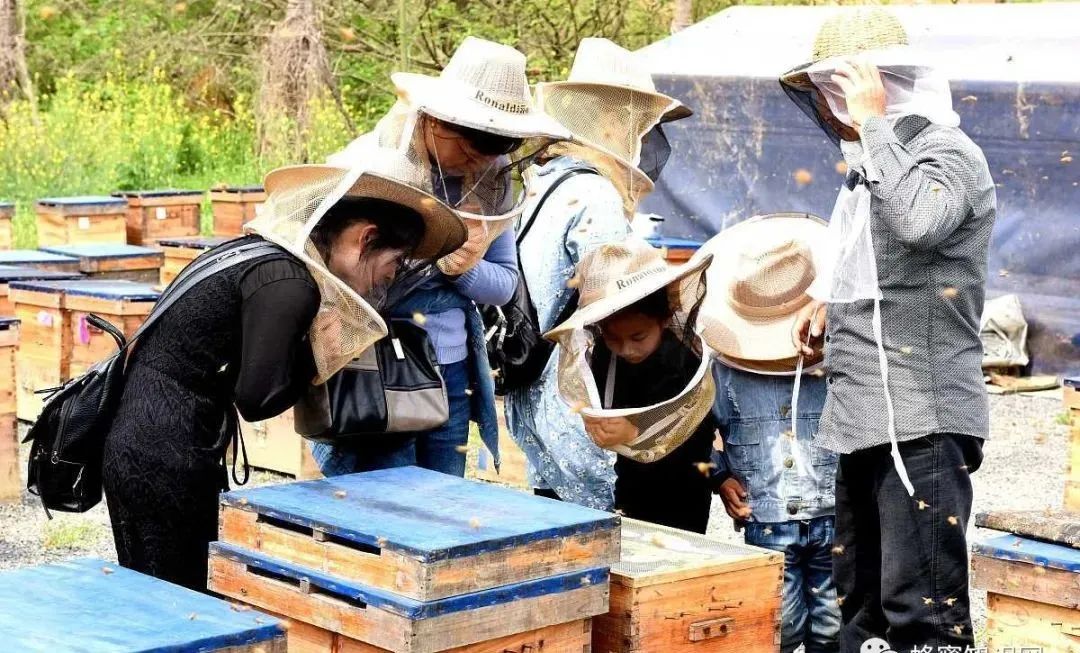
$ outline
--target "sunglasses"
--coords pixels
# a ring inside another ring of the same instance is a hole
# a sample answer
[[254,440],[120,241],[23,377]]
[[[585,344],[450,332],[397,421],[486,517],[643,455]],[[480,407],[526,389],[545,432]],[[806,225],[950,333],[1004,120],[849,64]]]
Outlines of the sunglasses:
[[446,122],[440,121],[441,126],[467,142],[471,149],[482,155],[491,156],[507,155],[521,147],[526,139],[507,137]]

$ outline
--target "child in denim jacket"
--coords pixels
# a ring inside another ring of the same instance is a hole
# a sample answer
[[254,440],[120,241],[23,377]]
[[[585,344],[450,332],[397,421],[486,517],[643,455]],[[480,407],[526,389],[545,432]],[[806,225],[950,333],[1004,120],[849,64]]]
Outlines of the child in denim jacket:
[[792,438],[791,407],[794,377],[751,373],[717,363],[714,368],[717,391],[714,410],[723,440],[723,451],[714,454],[716,482],[727,512],[744,530],[745,543],[785,553],[781,640],[781,653],[789,653],[804,643],[806,653],[837,652],[840,615],[835,588],[831,580],[834,519],[834,479],[837,455],[812,444],[827,393],[824,378],[803,375],[797,409],[797,431]]

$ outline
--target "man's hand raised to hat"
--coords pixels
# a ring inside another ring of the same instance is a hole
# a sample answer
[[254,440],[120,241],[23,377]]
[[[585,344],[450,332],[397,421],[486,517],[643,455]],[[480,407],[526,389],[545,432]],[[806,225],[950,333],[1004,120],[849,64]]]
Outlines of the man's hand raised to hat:
[[805,356],[814,357],[821,349],[821,339],[824,332],[826,317],[826,304],[819,301],[811,301],[798,312],[792,328],[792,341],[799,353]]
[[886,95],[880,72],[873,64],[863,57],[854,57],[840,63],[831,79],[839,86],[845,95],[848,113],[854,128],[861,133],[862,127],[869,118],[885,116],[886,106]]

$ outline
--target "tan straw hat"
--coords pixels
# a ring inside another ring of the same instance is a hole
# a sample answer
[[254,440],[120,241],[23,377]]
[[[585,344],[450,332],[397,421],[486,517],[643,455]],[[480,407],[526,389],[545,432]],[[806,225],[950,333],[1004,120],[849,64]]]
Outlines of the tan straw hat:
[[880,6],[860,6],[841,10],[828,18],[819,29],[813,45],[811,61],[783,75],[780,81],[791,86],[804,86],[810,84],[809,76],[805,73],[806,68],[815,63],[835,57],[853,56],[867,51],[878,50],[909,44],[907,32],[895,14]]
[[700,256],[682,266],[671,266],[665,261],[662,251],[634,235],[621,242],[606,244],[588,252],[579,265],[577,277],[579,284],[579,308],[563,323],[555,327],[544,336],[554,341],[567,332],[593,325],[661,289],[670,287],[672,301],[681,302],[683,298],[700,296],[701,273],[711,263],[711,255]]
[[777,372],[781,367],[794,371],[799,354],[790,337],[797,312],[812,300],[806,291],[815,277],[813,250],[826,229],[826,223],[820,219],[803,213],[779,213],[756,217],[724,230],[704,244],[696,256],[713,255],[714,259],[706,274],[708,291],[699,318],[704,327],[703,336],[710,347],[722,356],[738,361],[740,365],[760,367],[762,371]]
[[541,137],[557,139],[569,138],[568,130],[534,106],[526,77],[526,56],[512,47],[469,36],[461,43],[439,76],[400,72],[390,75],[399,96],[412,108],[449,123],[512,138],[528,138]]
[[[405,206],[417,212],[424,222],[424,236],[411,255],[418,259],[436,259],[454,251],[462,245],[467,237],[467,229],[455,211],[426,191],[423,178],[416,175],[416,167],[407,163],[399,153],[387,151],[385,156],[370,157],[374,170],[363,172],[349,190],[345,192],[344,197],[364,197],[384,200]],[[266,193],[287,192],[290,188],[315,184],[343,177],[346,169],[325,165],[298,165],[279,168],[268,174],[263,182]]]

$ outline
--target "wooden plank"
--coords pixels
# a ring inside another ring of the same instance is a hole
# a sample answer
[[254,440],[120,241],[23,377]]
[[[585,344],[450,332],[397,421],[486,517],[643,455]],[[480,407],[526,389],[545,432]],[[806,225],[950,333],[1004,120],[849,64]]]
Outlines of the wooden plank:
[[0,265],[7,266],[13,266],[21,268],[31,268],[41,271],[62,272],[74,274],[79,274],[79,260],[74,258],[52,254],[38,250],[25,250],[18,250],[0,251]]
[[[263,537],[273,536],[283,544],[278,556],[298,555],[298,560],[320,560],[323,565],[355,566],[354,580],[426,601],[581,569],[609,566],[618,559],[617,516],[504,488],[410,467],[237,491],[223,495],[222,502],[227,507],[264,515]],[[297,541],[296,532],[310,539],[316,532],[353,551],[353,560],[334,547],[335,555],[324,559],[319,547]],[[417,561],[405,568],[397,566],[402,558]],[[398,578],[398,573],[411,574],[411,578]],[[238,543],[251,548],[250,539]],[[395,554],[384,562],[383,553]],[[393,585],[385,585],[387,578],[394,578]]]
[[289,475],[299,480],[305,480],[322,477],[305,440],[295,431],[292,409],[284,413],[268,420],[252,423],[241,420],[240,427],[245,440],[249,464],[253,467]]
[[612,566],[612,583],[633,587],[644,587],[672,583],[704,576],[735,572],[758,567],[773,567],[782,563],[783,555],[775,551],[722,541],[697,534],[630,519],[623,519],[621,533],[621,560]]
[[7,414],[14,414],[16,410],[16,393],[17,389],[16,372],[16,355],[19,343],[20,335],[19,323],[12,317],[0,316],[0,415]]
[[44,402],[44,396],[35,394],[35,390],[59,386],[67,379],[70,369],[71,339],[68,316],[60,307],[62,296],[59,292],[49,293],[22,289],[16,282],[11,289],[11,298],[15,305],[15,313],[20,322],[20,345],[16,352],[16,412],[20,420],[32,421],[37,419]]
[[238,653],[284,650],[285,634],[282,625],[275,619],[257,612],[235,610],[227,602],[156,579],[99,559],[84,559],[0,572],[0,631],[4,637],[4,651],[48,652],[76,650],[86,653],[129,651],[208,651]]
[[1020,652],[1022,646],[1028,650],[1039,650],[1043,653],[1073,653],[1080,648],[1080,611],[1067,609],[1059,606],[1047,605],[1023,599],[990,592],[988,596],[987,641],[989,651],[1005,651],[1009,646]]
[[212,590],[265,609],[398,653],[434,653],[571,621],[587,618],[607,610],[607,586],[604,572],[565,576],[466,596],[420,604],[388,593],[346,584],[305,569],[270,563],[265,559],[216,542],[211,545],[209,586]]
[[[1080,389],[1066,385],[1063,388],[1063,404],[1066,410],[1076,411],[1080,411]],[[1072,417],[1075,420],[1078,416],[1074,413]]]
[[1048,541],[1070,546],[1080,546],[1080,521],[1075,513],[1062,510],[1057,511],[1047,510],[1042,512],[1026,511],[996,511],[977,513],[975,522],[977,526]]
[[127,201],[122,198],[107,196],[75,196],[71,197],[41,198],[35,204],[35,210],[39,212],[49,212],[61,215],[83,216],[106,215],[123,215],[127,208]]
[[75,243],[127,243],[126,227],[126,219],[124,215],[107,215],[67,216],[51,213],[38,213],[38,242],[40,246],[60,245]]
[[6,411],[0,414],[0,501],[17,502],[21,500],[23,485],[20,474],[19,447],[17,420],[13,408],[10,412]]
[[[475,443],[479,450],[467,472],[467,477],[508,486],[528,491],[532,490],[528,481],[527,467],[528,463],[524,453],[512,438],[506,426],[505,416],[502,402],[497,403],[497,415],[499,426],[499,448],[501,459],[500,469],[496,471],[482,443]],[[486,468],[480,468],[480,459],[486,460]]]
[[211,191],[211,202],[214,226],[213,231],[215,236],[232,237],[241,235],[243,231],[243,225],[257,217],[266,198],[265,193],[260,191],[245,192]]
[[14,234],[11,217],[10,215],[0,216],[0,250],[5,250],[13,248],[14,238]]
[[1001,594],[1064,607],[1071,609],[1080,609],[1080,573],[1071,572],[1018,561],[1004,560],[976,554],[972,558],[972,586]]
[[1068,546],[1043,542],[1012,535],[1002,535],[976,542],[972,547],[973,553],[1004,560],[1014,560],[1080,574],[1080,549]]

